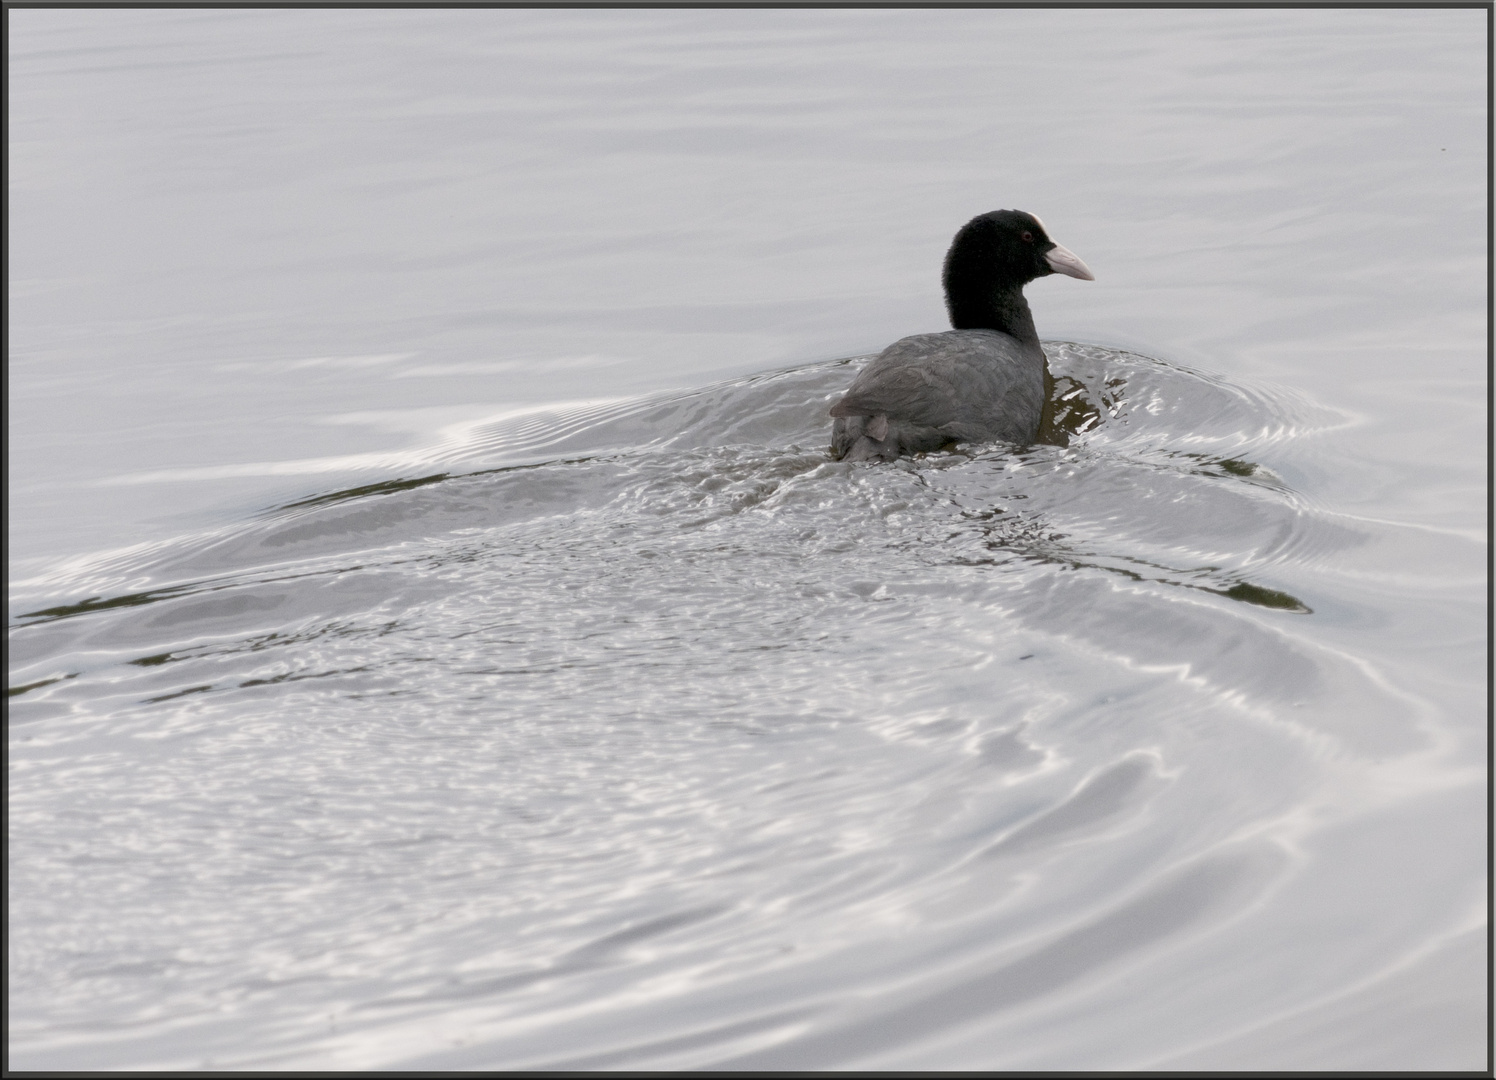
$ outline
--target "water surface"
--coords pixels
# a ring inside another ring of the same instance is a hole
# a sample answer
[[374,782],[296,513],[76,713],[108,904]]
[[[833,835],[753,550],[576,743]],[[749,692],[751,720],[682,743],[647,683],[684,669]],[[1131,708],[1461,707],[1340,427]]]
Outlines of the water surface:
[[[11,1051],[14,1068],[1482,1068],[1486,1033],[1483,11],[92,11],[11,13]],[[960,222],[1001,205],[1036,211],[1099,278],[1037,282],[1028,290],[1073,431],[1068,447],[975,446],[880,467],[829,461],[826,408],[877,347],[941,325],[938,260]]]

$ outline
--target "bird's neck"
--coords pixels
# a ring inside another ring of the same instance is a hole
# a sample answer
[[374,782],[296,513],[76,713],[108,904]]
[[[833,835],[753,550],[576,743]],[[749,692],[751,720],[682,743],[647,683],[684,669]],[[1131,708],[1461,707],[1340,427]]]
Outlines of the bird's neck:
[[1023,294],[1022,284],[994,289],[962,289],[959,282],[954,282],[948,296],[948,306],[953,329],[990,329],[1006,333],[1021,342],[1037,345],[1039,341],[1029,306]]

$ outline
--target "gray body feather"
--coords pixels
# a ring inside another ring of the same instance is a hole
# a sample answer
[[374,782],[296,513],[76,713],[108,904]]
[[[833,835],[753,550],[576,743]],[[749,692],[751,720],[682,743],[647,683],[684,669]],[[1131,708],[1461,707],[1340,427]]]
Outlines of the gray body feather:
[[910,336],[893,343],[862,370],[830,413],[835,418],[832,435],[832,456],[849,460],[892,460],[902,455],[933,451],[952,443],[1000,440],[1026,446],[1038,437],[1046,394],[1046,360],[1041,347],[996,330],[968,329]]

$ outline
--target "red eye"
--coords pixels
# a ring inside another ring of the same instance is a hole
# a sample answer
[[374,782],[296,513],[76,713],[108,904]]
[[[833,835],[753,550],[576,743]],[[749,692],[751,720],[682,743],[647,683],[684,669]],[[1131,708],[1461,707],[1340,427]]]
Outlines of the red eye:
[[1021,234],[1021,239],[1026,242],[1032,242],[1034,238],[1032,232],[1026,231]]

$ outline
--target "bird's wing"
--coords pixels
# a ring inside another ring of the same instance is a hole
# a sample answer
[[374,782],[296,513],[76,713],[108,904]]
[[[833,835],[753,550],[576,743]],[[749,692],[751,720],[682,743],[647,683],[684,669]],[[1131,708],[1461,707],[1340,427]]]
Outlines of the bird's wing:
[[843,398],[830,410],[833,416],[889,416],[905,422],[934,428],[986,424],[993,407],[1004,400],[1019,375],[1018,345],[1005,335],[988,332],[961,332],[957,333],[918,335],[897,341],[860,372]]

